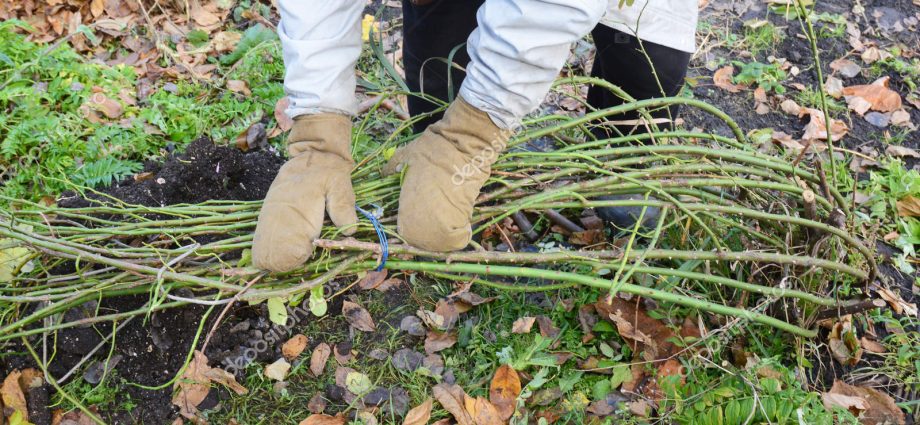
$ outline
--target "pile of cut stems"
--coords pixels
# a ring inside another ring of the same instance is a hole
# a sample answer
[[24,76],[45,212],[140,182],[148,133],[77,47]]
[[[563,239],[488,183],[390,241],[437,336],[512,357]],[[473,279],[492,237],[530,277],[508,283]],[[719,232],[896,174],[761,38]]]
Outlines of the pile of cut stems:
[[[475,233],[525,217],[543,232],[536,252],[487,250],[475,242],[469,250],[451,253],[428,252],[402,243],[394,227],[400,176],[380,177],[385,151],[409,139],[392,138],[360,154],[353,178],[359,206],[384,212],[380,220],[390,239],[386,268],[394,272],[421,273],[440,280],[468,281],[506,291],[547,291],[576,286],[635,295],[704,312],[739,317],[805,337],[815,336],[812,319],[818,310],[843,307],[862,301],[842,299],[837,289],[872,280],[876,271],[873,252],[845,228],[849,212],[845,198],[827,182],[820,169],[759,152],[730,117],[709,104],[684,97],[635,101],[576,117],[553,115],[529,120],[499,159],[473,213]],[[281,297],[292,302],[331,280],[373,269],[379,265],[381,249],[372,224],[362,219],[353,238],[345,238],[328,225],[310,262],[293,273],[269,275],[250,267],[248,254],[261,202],[222,201],[154,207],[131,205],[84,188],[83,195],[94,201],[84,208],[65,208],[9,199],[17,208],[3,213],[0,235],[4,249],[25,247],[31,257],[12,281],[0,283],[0,343],[75,326],[112,321],[194,303],[210,305]],[[547,213],[560,214],[574,221],[593,207],[659,208],[660,214],[651,228],[629,228],[616,242],[587,247],[545,243],[552,237]],[[590,131],[593,122],[631,110],[649,118],[648,111],[675,105],[699,109],[722,121],[732,136],[696,131],[658,129],[649,119],[647,131],[595,141]],[[89,301],[138,295],[149,297],[144,307],[66,322],[62,313]],[[798,311],[795,323],[744,308],[759,298],[786,302]],[[607,82],[586,78],[570,78],[556,84],[598,84],[627,97]],[[553,144],[551,151],[533,148]]]

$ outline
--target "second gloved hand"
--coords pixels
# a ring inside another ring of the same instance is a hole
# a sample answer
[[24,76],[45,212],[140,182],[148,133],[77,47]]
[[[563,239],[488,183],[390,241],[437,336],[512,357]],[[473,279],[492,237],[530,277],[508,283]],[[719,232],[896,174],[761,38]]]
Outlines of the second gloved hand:
[[472,234],[471,222],[473,207],[481,188],[491,172],[491,166],[506,145],[510,131],[501,129],[494,124],[487,114],[477,109],[458,97],[447,110],[442,119],[425,130],[421,136],[395,153],[382,171],[386,175],[395,173],[407,167],[400,194],[397,228],[400,235],[413,246],[434,251],[450,251],[464,248],[470,242]]
[[[297,117],[289,139],[288,149],[291,158],[284,164],[270,187],[259,216],[254,238],[252,253],[254,266],[276,272],[290,271],[304,263],[312,254],[314,241],[320,234],[326,210],[335,225],[341,227],[356,224],[355,198],[351,181],[351,171],[354,165],[350,151],[351,123],[349,118],[343,115],[326,113],[314,115],[305,115]],[[354,233],[354,227],[344,229],[343,234],[349,235]]]

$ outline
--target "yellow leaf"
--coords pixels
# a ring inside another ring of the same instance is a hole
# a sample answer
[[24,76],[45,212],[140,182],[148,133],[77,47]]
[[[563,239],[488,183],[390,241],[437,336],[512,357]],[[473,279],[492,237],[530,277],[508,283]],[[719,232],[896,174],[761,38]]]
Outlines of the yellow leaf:
[[370,32],[373,29],[376,33],[379,29],[379,25],[375,21],[374,15],[365,14],[363,18],[361,23],[362,35],[362,40],[366,42],[369,41]]

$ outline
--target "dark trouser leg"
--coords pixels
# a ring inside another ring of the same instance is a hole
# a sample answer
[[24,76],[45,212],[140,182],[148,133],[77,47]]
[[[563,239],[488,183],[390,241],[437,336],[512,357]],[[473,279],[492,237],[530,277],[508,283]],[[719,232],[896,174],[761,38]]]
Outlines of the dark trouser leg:
[[[477,26],[476,12],[484,0],[436,0],[428,2],[418,1],[425,5],[417,5],[409,0],[403,0],[403,64],[405,69],[407,85],[412,92],[423,93],[446,102],[451,100],[451,95],[455,97],[465,76],[465,72],[452,67],[449,75],[446,60],[454,48],[465,43],[470,34]],[[438,104],[417,96],[408,96],[409,113],[413,116],[429,113],[437,108]],[[465,69],[470,59],[465,46],[458,49],[453,57],[453,62]],[[442,117],[440,113],[417,122],[414,126],[414,132],[420,132]]]
[[[637,100],[673,96],[678,93],[683,84],[691,54],[665,46],[643,41],[640,46],[640,40],[633,36],[604,25],[598,25],[592,32],[597,51],[592,69],[592,76],[606,80],[620,87]],[[600,109],[607,108],[625,103],[622,99],[605,89],[598,87],[590,87],[587,100],[591,106]],[[627,134],[646,131],[644,125],[630,125],[626,124],[594,129],[594,135],[599,138],[614,137],[620,133]],[[678,107],[674,106],[669,109],[661,109],[650,113],[655,118],[671,118],[676,117]],[[608,121],[625,121],[638,119],[639,115],[635,111],[608,117]],[[659,128],[667,128],[668,124],[659,124]]]
[[[592,33],[597,49],[592,71],[592,76],[604,79],[620,87],[630,95],[638,100],[676,95],[682,87],[691,54],[650,42],[641,42],[635,37],[603,25],[598,25]],[[653,228],[660,214],[659,208],[649,207],[643,212],[643,207],[598,207],[595,211],[599,217],[619,229],[628,231],[633,229],[640,216],[644,228]],[[640,124],[606,124],[599,122],[592,130],[594,136],[601,139],[630,134],[646,132],[647,126]],[[624,100],[603,88],[592,86],[589,90],[587,101],[592,106],[599,109],[607,108],[623,104]],[[650,111],[652,118],[674,119],[678,111],[676,106]],[[636,111],[608,117],[606,121],[625,121],[636,120],[640,117]],[[627,194],[600,197],[605,200],[645,199],[645,194]],[[669,123],[658,123],[660,129],[670,128]]]

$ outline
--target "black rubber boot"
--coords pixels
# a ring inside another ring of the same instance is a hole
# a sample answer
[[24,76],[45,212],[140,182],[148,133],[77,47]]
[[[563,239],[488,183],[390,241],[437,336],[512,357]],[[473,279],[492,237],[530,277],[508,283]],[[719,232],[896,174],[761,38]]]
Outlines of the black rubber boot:
[[[691,55],[675,49],[639,40],[635,37],[604,25],[598,25],[592,33],[597,51],[592,69],[592,76],[606,80],[618,86],[638,100],[677,95],[682,87]],[[598,217],[621,230],[632,230],[642,212],[642,207],[597,207],[596,212]],[[599,139],[646,132],[647,126],[639,124],[624,124],[612,125],[596,121],[591,133]],[[591,106],[601,109],[622,105],[625,101],[604,88],[593,86],[589,90],[587,100]],[[660,214],[659,207],[647,207],[643,216],[642,227],[649,228],[654,226]],[[676,106],[650,111],[652,118],[666,118],[672,120],[676,117],[678,110]],[[605,121],[625,121],[636,120],[640,117],[637,111],[606,117]],[[601,196],[601,200],[645,199],[644,194]],[[658,123],[658,129],[670,129],[670,123]]]
[[[449,0],[417,1],[403,0],[403,63],[405,70],[407,85],[412,92],[425,94],[449,103],[457,95],[465,74],[463,70],[448,66],[446,61],[456,47],[452,60],[456,65],[465,69],[470,60],[465,44],[469,36],[477,26],[476,13],[484,0]],[[417,96],[408,96],[409,113],[414,117],[430,113],[437,108],[438,104]],[[421,133],[429,125],[439,120],[443,114],[439,113],[427,117],[416,123],[412,129],[417,133]]]

